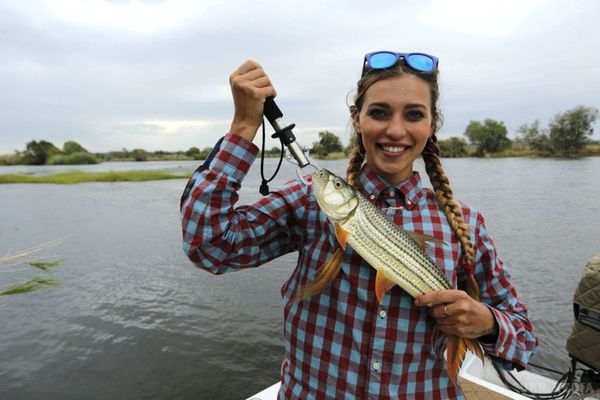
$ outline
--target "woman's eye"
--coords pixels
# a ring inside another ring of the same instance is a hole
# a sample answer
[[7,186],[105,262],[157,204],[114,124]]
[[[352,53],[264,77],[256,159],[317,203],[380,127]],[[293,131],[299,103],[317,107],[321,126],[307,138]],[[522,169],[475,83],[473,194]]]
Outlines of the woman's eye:
[[412,121],[418,121],[424,118],[425,118],[425,114],[421,111],[417,110],[413,110],[411,111],[410,111],[406,114],[407,120]]
[[376,108],[374,109],[369,110],[369,116],[374,119],[382,119],[386,117],[387,116],[387,112],[385,110]]

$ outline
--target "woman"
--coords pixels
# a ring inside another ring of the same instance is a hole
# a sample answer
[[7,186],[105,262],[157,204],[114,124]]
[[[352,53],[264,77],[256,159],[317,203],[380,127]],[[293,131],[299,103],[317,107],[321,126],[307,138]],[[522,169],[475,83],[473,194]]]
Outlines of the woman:
[[[461,389],[450,381],[443,353],[447,333],[478,339],[486,353],[507,368],[524,368],[536,345],[525,306],[520,302],[485,227],[483,218],[479,212],[455,200],[441,164],[435,135],[442,120],[438,109],[437,58],[428,55],[378,52],[365,55],[362,74],[351,111],[355,142],[347,173],[349,182],[358,188],[403,229],[421,232],[438,239],[427,252],[455,286],[480,293],[480,302],[460,290],[439,291],[426,294],[415,300],[398,287],[391,288],[378,303],[374,290],[375,271],[349,247],[344,250],[341,263],[329,262],[338,248],[333,228],[317,205],[310,188],[299,180],[292,181],[252,205],[234,208],[238,188],[259,150],[251,143],[261,123],[264,99],[277,95],[268,77],[259,65],[252,61],[245,62],[230,77],[235,109],[231,130],[215,147],[210,157],[192,177],[182,198],[182,214],[184,249],[196,266],[217,274],[260,265],[281,255],[298,251],[298,265],[283,286],[285,355],[281,371],[280,399],[462,398]],[[434,191],[422,188],[419,174],[413,171],[413,162],[423,156]],[[322,290],[307,299],[296,301],[297,293],[311,286],[317,276],[329,276]],[[332,269],[332,274],[316,274],[324,268]]]

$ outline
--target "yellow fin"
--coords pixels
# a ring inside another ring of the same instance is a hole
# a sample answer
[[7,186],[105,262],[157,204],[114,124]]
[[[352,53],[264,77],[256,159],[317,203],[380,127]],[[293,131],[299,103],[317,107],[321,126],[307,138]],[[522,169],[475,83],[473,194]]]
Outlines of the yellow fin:
[[384,274],[377,270],[375,284],[375,290],[378,301],[381,305],[384,294],[393,287],[396,283],[388,279]]
[[314,280],[306,285],[301,287],[294,297],[294,301],[299,301],[305,299],[307,299],[312,296],[323,291],[325,287],[331,283],[336,278],[340,271],[343,258],[343,251],[341,248],[337,248],[334,253],[319,269]]
[[335,228],[335,234],[338,241],[338,242],[343,250],[347,249],[346,248],[346,243],[351,234],[347,231],[342,228],[338,225],[336,223]]
[[469,339],[453,335],[449,335],[447,345],[447,357],[449,378],[456,387],[458,375],[468,349],[479,357],[483,363],[484,357],[483,351],[479,343],[476,339]]

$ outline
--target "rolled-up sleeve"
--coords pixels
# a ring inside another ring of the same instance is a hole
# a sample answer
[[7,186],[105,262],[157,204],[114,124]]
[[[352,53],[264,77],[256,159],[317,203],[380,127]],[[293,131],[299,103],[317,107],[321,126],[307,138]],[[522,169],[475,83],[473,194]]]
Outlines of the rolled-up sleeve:
[[517,293],[511,281],[508,269],[498,255],[493,241],[486,230],[484,219],[481,214],[476,213],[475,241],[475,277],[480,286],[481,300],[484,304],[488,305],[494,316],[498,326],[498,335],[495,343],[481,343],[486,353],[506,369],[524,370],[529,359],[537,347],[537,340],[533,333],[533,328],[527,314],[527,307],[517,298]]
[[274,192],[262,198],[254,204],[235,208],[242,181],[248,172],[258,152],[258,148],[248,140],[236,135],[228,134],[217,145],[204,164],[193,174],[184,191],[181,201],[180,215],[182,224],[183,250],[195,265],[212,273],[219,274],[243,268],[256,267],[283,254],[296,250],[293,232],[295,224],[294,214],[302,203],[302,197],[307,195],[306,190],[300,186],[296,186],[291,182]]

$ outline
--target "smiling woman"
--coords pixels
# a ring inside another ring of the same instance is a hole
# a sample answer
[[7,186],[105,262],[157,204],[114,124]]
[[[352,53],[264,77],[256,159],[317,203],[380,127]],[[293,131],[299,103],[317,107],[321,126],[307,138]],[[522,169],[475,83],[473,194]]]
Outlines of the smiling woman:
[[[435,135],[440,126],[437,58],[423,53],[382,52],[368,53],[363,60],[363,71],[351,110],[354,144],[347,170],[348,181],[370,206],[383,209],[385,213],[369,213],[369,228],[359,240],[383,244],[382,237],[400,242],[374,215],[390,219],[387,223],[431,240],[426,256],[447,280],[447,286],[434,288],[415,299],[386,276],[376,275],[372,264],[367,263],[349,238],[341,223],[331,222],[315,198],[319,185],[306,185],[304,180],[293,180],[251,205],[235,207],[240,187],[259,150],[252,142],[262,121],[265,99],[277,93],[264,69],[253,61],[245,61],[229,78],[235,110],[229,133],[218,142],[206,162],[193,174],[180,199],[184,250],[197,267],[216,274],[256,267],[290,252],[298,251],[297,266],[283,285],[285,353],[281,369],[279,399],[439,398],[464,399],[456,376],[466,341],[507,368],[524,368],[537,345],[525,307],[519,299],[478,211],[456,200],[441,162]],[[434,191],[423,187],[419,173],[412,170],[415,159],[422,157]],[[415,266],[399,251],[396,258],[408,271]],[[448,348],[448,364],[442,350]],[[333,185],[343,187],[341,178]]]

